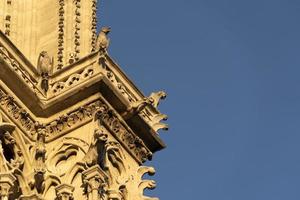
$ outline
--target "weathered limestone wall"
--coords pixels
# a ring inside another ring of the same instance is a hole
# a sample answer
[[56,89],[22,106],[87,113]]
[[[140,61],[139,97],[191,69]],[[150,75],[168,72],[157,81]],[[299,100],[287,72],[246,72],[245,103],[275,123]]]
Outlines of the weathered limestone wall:
[[30,61],[30,62],[36,66],[39,54],[43,51],[47,51],[54,61],[54,65],[59,68],[72,63],[81,58],[91,53],[94,49],[96,37],[96,8],[97,0],[25,0],[18,1],[8,0],[0,0],[0,28],[12,41]]

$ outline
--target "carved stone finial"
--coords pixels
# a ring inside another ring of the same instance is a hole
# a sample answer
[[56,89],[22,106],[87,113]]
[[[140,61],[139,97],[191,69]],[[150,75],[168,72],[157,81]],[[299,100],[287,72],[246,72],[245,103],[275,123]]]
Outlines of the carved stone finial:
[[[88,200],[98,200],[102,198],[104,194],[104,188],[105,188],[108,177],[104,171],[97,165],[96,165],[92,167],[83,172],[83,180],[86,196],[87,194]],[[101,192],[102,190],[102,194]]]
[[54,189],[56,190],[57,200],[71,200],[75,199],[73,197],[73,193],[75,189],[75,187],[68,184],[62,184],[58,186]]
[[107,52],[107,49],[109,45],[110,41],[110,40],[107,36],[111,30],[111,28],[109,27],[103,27],[100,32],[97,39],[97,44],[96,44],[98,52],[99,50],[101,55],[102,54],[103,54]]

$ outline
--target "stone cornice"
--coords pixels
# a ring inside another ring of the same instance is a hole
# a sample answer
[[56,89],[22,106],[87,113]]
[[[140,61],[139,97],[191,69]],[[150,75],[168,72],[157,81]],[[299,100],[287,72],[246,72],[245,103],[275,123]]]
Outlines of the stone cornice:
[[96,95],[85,102],[80,107],[69,110],[57,116],[41,121],[31,113],[27,112],[17,100],[4,89],[0,87],[0,108],[10,119],[26,136],[26,137],[32,141],[36,141],[37,129],[37,125],[42,123],[44,128],[46,131],[46,143],[50,142],[70,132],[75,129],[80,127],[95,119],[99,120],[99,123],[106,127],[115,137],[132,156],[141,164],[152,157],[152,153],[145,144],[131,129],[126,123],[101,95]]
[[[57,71],[50,77],[49,82],[50,87],[47,93],[41,90],[40,85],[40,79],[35,68],[7,38],[0,30],[0,62],[1,66],[0,77],[3,81],[20,99],[24,104],[35,116],[45,118],[51,117],[54,113],[59,112],[71,106],[75,103],[83,100],[99,92],[103,94],[104,98],[109,101],[118,113],[124,112],[129,107],[131,103],[141,100],[145,97],[127,77],[114,61],[107,55],[101,56],[97,53],[93,53],[73,64],[65,67],[61,70]],[[145,130],[140,131],[148,138],[152,138],[148,142],[155,142],[153,151],[159,150],[165,146],[157,135],[156,131],[152,126],[154,118],[161,113],[156,108],[148,104],[143,111],[137,115],[139,119],[138,120],[143,122],[146,126]],[[25,92],[28,95],[20,95]],[[54,106],[59,104],[61,106]],[[25,130],[30,132],[32,130]]]

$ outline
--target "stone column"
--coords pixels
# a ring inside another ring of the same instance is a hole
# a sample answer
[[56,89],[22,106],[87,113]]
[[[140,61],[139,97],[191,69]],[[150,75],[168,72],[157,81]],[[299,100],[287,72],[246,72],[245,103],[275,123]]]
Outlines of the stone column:
[[85,189],[88,197],[88,200],[98,200],[102,198],[104,198],[103,197],[100,191],[103,191],[106,184],[107,176],[105,172],[97,165],[96,165],[92,167],[83,172],[83,181],[85,185]]
[[75,188],[73,186],[66,184],[62,184],[56,187],[56,191],[57,199],[60,200],[71,200],[75,199],[73,197],[73,193]]
[[8,200],[8,199],[10,192],[11,187],[13,186],[15,181],[16,181],[16,179],[12,174],[8,173],[0,173],[0,199],[3,200]]

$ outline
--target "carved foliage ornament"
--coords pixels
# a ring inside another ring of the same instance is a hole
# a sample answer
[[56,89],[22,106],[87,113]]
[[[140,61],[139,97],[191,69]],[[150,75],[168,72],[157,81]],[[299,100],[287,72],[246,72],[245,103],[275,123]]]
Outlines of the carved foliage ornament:
[[106,105],[104,105],[98,109],[96,113],[96,117],[99,121],[101,125],[105,126],[114,136],[120,140],[120,142],[125,143],[125,147],[129,148],[130,152],[134,153],[134,157],[138,158],[139,162],[144,162],[148,159],[152,159],[152,154],[146,147],[143,141],[137,136],[126,128],[120,121],[117,117],[114,111],[109,109]]
[[[145,162],[147,159],[151,159],[152,154],[141,139],[137,136],[127,127],[123,124],[117,116],[115,112],[111,109],[101,100],[97,100],[81,107],[60,117],[53,121],[45,124],[46,136],[46,142],[54,139],[66,133],[73,128],[93,119],[94,114],[101,124],[111,131],[114,136],[132,153],[139,163]],[[0,105],[10,116],[20,127],[27,135],[29,137],[35,140],[35,136],[37,133],[35,126],[36,123],[30,115],[30,114],[20,107],[14,100],[11,96],[7,95],[4,91],[0,89]]]

